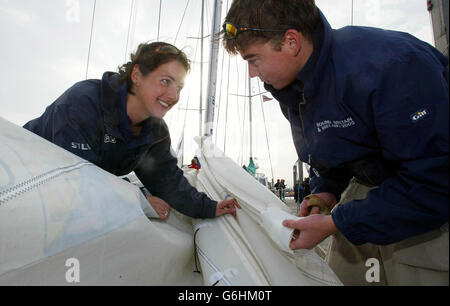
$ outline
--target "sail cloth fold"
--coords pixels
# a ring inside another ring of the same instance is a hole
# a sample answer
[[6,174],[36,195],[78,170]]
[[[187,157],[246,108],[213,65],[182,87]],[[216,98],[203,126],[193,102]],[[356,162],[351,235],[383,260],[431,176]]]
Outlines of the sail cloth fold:
[[[296,252],[283,251],[283,246],[276,243],[261,218],[269,207],[287,212],[283,204],[268,190],[205,139],[203,149],[198,155],[202,165],[201,170],[187,169],[185,174],[192,184],[215,199],[220,200],[229,196],[236,197],[242,206],[236,219],[229,215],[209,220],[193,220],[180,214],[173,209],[167,220],[149,219],[145,213],[148,203],[138,187],[105,171],[67,151],[24,129],[0,118],[0,228],[0,285],[201,285],[329,285],[340,284],[336,277],[322,261],[306,252],[299,257]],[[195,273],[194,249],[197,251],[202,274]]]
[[191,220],[172,212],[167,221],[149,220],[142,209],[149,205],[139,188],[109,173],[32,133],[0,118],[0,208],[0,285],[198,285],[202,284],[202,277],[193,271],[194,253]]
[[[197,233],[196,240],[196,246],[201,264],[205,285],[343,285],[325,262],[313,251],[293,251],[289,249],[290,236],[292,231],[282,226],[273,225],[285,218],[297,219],[281,201],[268,189],[261,184],[229,158],[211,142],[210,136],[201,139],[197,136],[196,141],[203,146],[196,152],[202,164],[200,172],[185,168],[185,175],[193,186],[219,202],[228,197],[235,197],[243,209],[238,210],[236,219],[229,215],[211,220],[194,220],[194,229]],[[267,221],[273,216],[273,221]]]

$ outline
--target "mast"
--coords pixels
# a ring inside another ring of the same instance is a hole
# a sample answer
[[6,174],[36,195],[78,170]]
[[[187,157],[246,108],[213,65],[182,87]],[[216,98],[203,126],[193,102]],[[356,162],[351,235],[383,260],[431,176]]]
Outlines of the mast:
[[204,136],[211,136],[213,133],[215,101],[216,97],[216,90],[217,74],[219,47],[219,38],[215,36],[220,32],[220,27],[222,6],[223,0],[214,0],[214,12],[212,26],[211,37],[210,60],[210,66],[208,80],[207,102],[206,109],[206,113],[204,131]]
[[449,1],[437,0],[427,0],[427,7],[430,14],[431,22],[433,33],[434,38],[435,46],[438,50],[448,57],[449,53],[449,36],[448,32],[449,26]]
[[200,69],[200,94],[199,121],[199,136],[203,135],[202,134],[202,115],[203,107],[202,103],[203,95],[203,50],[204,30],[204,0],[202,0],[201,9],[201,48]]

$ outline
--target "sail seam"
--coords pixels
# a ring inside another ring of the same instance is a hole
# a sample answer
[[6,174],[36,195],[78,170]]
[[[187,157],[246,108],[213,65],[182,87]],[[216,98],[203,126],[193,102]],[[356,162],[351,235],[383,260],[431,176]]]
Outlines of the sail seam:
[[68,166],[55,169],[31,178],[25,181],[15,185],[5,190],[0,192],[0,206],[13,199],[24,194],[29,191],[52,180],[61,175],[78,169],[86,165],[93,165],[87,161],[83,161],[76,164]]
[[[221,272],[208,257],[197,245],[197,249],[199,254],[206,262],[216,273],[218,272],[222,273]],[[226,285],[230,286],[232,285],[230,281],[229,281],[225,275],[223,275],[223,278],[222,278],[226,284]]]

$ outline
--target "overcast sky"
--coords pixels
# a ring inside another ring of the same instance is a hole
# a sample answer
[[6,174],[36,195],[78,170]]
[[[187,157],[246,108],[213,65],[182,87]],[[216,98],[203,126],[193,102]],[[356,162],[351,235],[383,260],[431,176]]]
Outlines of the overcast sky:
[[[0,56],[2,71],[0,78],[0,116],[16,124],[21,125],[42,114],[45,108],[73,84],[86,78],[101,78],[104,71],[117,71],[118,66],[129,60],[129,55],[141,42],[157,40],[158,34],[158,24],[159,0],[96,0],[89,66],[87,70],[89,47],[94,0],[0,0],[0,29],[1,45]],[[184,126],[185,136],[185,164],[194,155],[195,145],[192,139],[199,131],[199,111],[185,110],[199,108],[200,60],[200,42],[193,37],[200,37],[200,0],[162,0],[159,38],[184,49],[193,63],[193,69],[188,77],[179,104],[165,118],[171,132],[173,147],[177,145]],[[219,148],[224,149],[225,130],[227,134],[225,152],[239,164],[248,163],[249,151],[248,99],[224,94],[246,94],[246,68],[241,58],[236,56],[230,59],[219,51],[219,67],[218,92],[224,93],[216,98],[218,108],[215,114],[218,121],[214,137]],[[257,97],[252,99],[253,111],[253,154],[258,160],[261,170],[271,179],[273,170],[275,179],[284,178],[292,187],[292,167],[297,159],[287,120],[283,117],[276,101],[262,103]],[[425,0],[354,0],[354,24],[408,32],[432,45],[432,32]],[[333,28],[339,28],[351,24],[351,0],[317,0],[316,4],[321,8]],[[206,0],[205,25],[205,35],[210,33],[213,0]],[[205,39],[203,63],[208,63],[209,40]],[[252,95],[263,89],[260,83],[252,79]],[[223,0],[222,21],[232,0]],[[207,70],[204,74],[204,100],[206,96]],[[226,107],[228,103],[228,121],[225,129]],[[230,62],[230,80],[228,84],[228,62]],[[262,114],[264,108],[265,122]],[[269,161],[269,151],[272,166]]]

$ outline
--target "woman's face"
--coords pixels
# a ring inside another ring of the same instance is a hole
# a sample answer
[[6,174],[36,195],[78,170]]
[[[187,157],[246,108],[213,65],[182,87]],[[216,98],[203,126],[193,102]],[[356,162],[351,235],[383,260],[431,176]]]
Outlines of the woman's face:
[[134,67],[133,76],[132,75],[134,84],[132,89],[139,104],[139,108],[145,117],[152,117],[163,118],[165,115],[179,100],[180,93],[184,85],[184,81],[187,73],[182,64],[175,60],[167,63],[163,64],[153,71],[144,76],[141,74],[137,65]]

